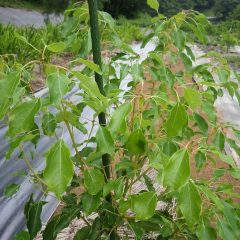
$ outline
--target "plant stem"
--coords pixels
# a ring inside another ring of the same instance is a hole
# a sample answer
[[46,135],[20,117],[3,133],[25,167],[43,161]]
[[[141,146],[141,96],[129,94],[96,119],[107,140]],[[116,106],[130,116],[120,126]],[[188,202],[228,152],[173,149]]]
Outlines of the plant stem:
[[[88,0],[89,11],[90,19],[91,35],[92,39],[93,59],[95,64],[99,65],[100,68],[102,68],[101,52],[100,45],[100,36],[98,22],[98,11],[97,13],[98,7],[98,1],[96,0]],[[110,166],[109,168],[110,160],[110,156],[107,154],[103,154],[102,159],[103,171],[105,172],[106,180],[106,181],[111,178],[110,173]],[[95,72],[95,80],[101,93],[105,95],[104,89],[103,86],[103,80],[101,75]],[[106,117],[104,112],[103,112],[98,115],[99,123],[102,127],[106,126]],[[110,196],[106,197],[109,198],[106,200],[111,201]]]
[[38,175],[34,170],[30,162],[25,154],[24,149],[22,145],[19,146],[22,152],[23,158],[23,159],[28,167],[30,171],[34,176],[42,185],[47,186],[47,185],[43,179],[38,176]]

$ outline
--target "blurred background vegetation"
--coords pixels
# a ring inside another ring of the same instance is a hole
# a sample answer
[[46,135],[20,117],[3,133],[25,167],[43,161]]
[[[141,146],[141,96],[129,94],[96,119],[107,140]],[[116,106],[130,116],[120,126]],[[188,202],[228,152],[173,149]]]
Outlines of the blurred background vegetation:
[[[240,0],[159,0],[160,6],[159,12],[167,16],[171,16],[182,10],[186,10],[191,9],[205,13],[206,15],[217,16],[223,19],[231,18],[240,20]],[[99,7],[103,10],[110,13],[113,17],[117,17],[121,15],[128,18],[132,18],[137,17],[140,13],[144,13],[153,14],[153,13],[147,5],[145,0],[99,0]],[[0,0],[0,6],[22,7],[42,10],[43,11],[62,11],[72,4],[78,2],[85,2],[81,0],[30,0]]]
[[[209,41],[203,46],[207,51],[212,50],[225,54],[229,61],[240,66],[240,55],[229,56],[230,51],[232,46],[240,45],[240,0],[159,0],[160,5],[159,12],[165,16],[169,17],[183,10],[193,10],[198,11],[206,15],[213,24],[207,26],[207,32]],[[127,43],[134,41],[141,41],[144,37],[144,33],[152,23],[152,18],[156,13],[151,10],[147,5],[145,0],[99,0],[99,8],[111,14],[116,20],[116,29],[120,37]],[[30,28],[30,29],[6,26],[0,25],[0,38],[2,45],[0,49],[0,54],[9,53],[13,53],[21,59],[31,59],[31,56],[28,45],[25,52],[21,47],[21,41],[17,38],[8,36],[16,36],[12,33],[17,33],[24,36],[32,44],[40,48],[46,44],[56,41],[64,41],[67,36],[63,36],[61,32],[62,27],[48,24],[46,28],[38,29]],[[86,2],[86,0],[0,0],[0,6],[5,6],[37,10],[47,13],[54,12],[63,12],[66,8]],[[73,44],[72,41],[78,39],[73,36],[73,40],[69,39],[70,45],[76,46],[80,44]],[[104,38],[103,41],[109,41]]]

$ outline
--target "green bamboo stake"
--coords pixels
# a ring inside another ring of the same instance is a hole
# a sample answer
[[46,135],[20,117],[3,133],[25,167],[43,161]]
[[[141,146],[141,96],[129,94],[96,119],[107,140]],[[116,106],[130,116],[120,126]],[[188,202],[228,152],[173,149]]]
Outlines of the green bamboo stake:
[[[88,0],[89,9],[90,21],[91,32],[92,42],[93,57],[94,63],[98,65],[102,68],[101,54],[100,41],[100,37],[98,21],[98,1],[96,0]],[[103,169],[105,173],[106,179],[110,179],[110,166],[109,168],[110,160],[110,155],[106,154],[102,156],[102,159]],[[103,80],[101,75],[97,73],[95,73],[95,80],[99,88],[100,91],[104,96],[105,94],[103,86]],[[106,118],[105,113],[100,113],[98,117],[99,118],[99,122],[101,126],[106,126]],[[110,200],[110,196],[109,195],[108,200]]]

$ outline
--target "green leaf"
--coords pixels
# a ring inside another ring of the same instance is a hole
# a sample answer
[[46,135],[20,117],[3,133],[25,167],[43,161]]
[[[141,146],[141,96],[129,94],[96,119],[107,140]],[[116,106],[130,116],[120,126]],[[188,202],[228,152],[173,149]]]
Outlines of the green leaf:
[[64,144],[63,138],[56,143],[52,146],[47,155],[46,163],[46,167],[43,173],[43,178],[44,176],[45,181],[49,187],[49,189],[55,193],[57,197],[60,197],[65,191],[68,185],[71,181],[73,176],[73,164],[72,162],[69,148]]
[[52,52],[57,53],[63,52],[66,48],[66,44],[63,42],[59,42],[57,43],[53,43],[47,46],[47,49]]
[[87,240],[89,236],[91,230],[91,226],[86,226],[78,230],[73,239],[74,240]]
[[218,131],[214,136],[213,139],[213,143],[218,149],[222,151],[224,149],[225,139],[224,135],[223,135],[222,131]]
[[103,173],[100,170],[96,169],[89,169],[84,171],[84,184],[87,189],[89,194],[94,195],[101,191],[104,185],[105,181]]
[[219,77],[220,82],[225,83],[227,83],[230,76],[230,71],[228,69],[220,68],[219,68],[217,72]]
[[187,149],[183,148],[183,149],[178,150],[169,160],[168,164],[164,167],[163,172],[163,182],[164,186],[168,186],[172,189],[176,190],[181,187],[189,181],[190,175],[189,155],[188,154]]
[[30,240],[30,236],[28,232],[23,230],[23,231],[20,232],[16,235],[15,240]]
[[115,194],[115,198],[118,199],[122,196],[124,189],[124,179],[125,178],[121,177],[120,178],[113,180],[110,181],[105,184],[103,188],[103,196],[106,197],[110,192],[114,190]]
[[178,198],[179,206],[184,217],[189,225],[192,226],[197,223],[198,223],[201,211],[202,202],[198,191],[195,185],[192,181],[190,181],[186,184],[180,189]]
[[156,0],[147,0],[147,3],[150,7],[158,12],[159,6],[159,2]]
[[50,102],[54,104],[59,105],[62,99],[67,92],[68,92],[69,88],[70,79],[64,74],[59,72],[55,72],[51,74],[50,74],[47,79],[47,85],[49,89],[50,101]]
[[79,114],[78,116],[76,112],[76,114],[72,112],[68,111],[62,111],[64,112],[59,112],[56,116],[56,118],[57,122],[61,122],[62,121],[67,122],[76,128],[84,134],[87,134],[87,130],[84,125],[84,124],[79,121]]
[[196,233],[199,240],[213,240],[217,239],[216,233],[214,229],[209,225],[211,224],[207,224],[203,221],[202,221],[198,228]]
[[32,240],[36,237],[37,233],[41,230],[42,225],[41,220],[42,206],[46,203],[44,202],[34,202],[36,203],[32,203],[29,207],[26,218],[27,218],[27,227],[30,235],[30,239]]
[[41,229],[42,223],[41,225],[41,220],[42,206],[46,203],[44,202],[34,202],[33,199],[33,195],[31,195],[29,199],[25,205],[24,209],[24,213],[27,221],[27,226],[30,237],[31,240],[34,239],[37,234]]
[[184,91],[184,97],[190,107],[194,110],[198,109],[197,108],[201,106],[202,102],[202,98],[200,93],[194,89],[190,88],[185,88]]
[[23,133],[23,132],[31,130],[34,125],[34,118],[38,111],[39,111],[41,104],[40,99],[35,99],[30,101],[22,103],[16,106],[16,107],[13,111],[10,117],[9,129],[8,134],[12,136],[16,136],[16,134]]
[[112,116],[108,127],[111,133],[114,134],[117,132],[123,133],[125,132],[127,127],[126,124],[126,119],[131,111],[132,111],[132,105],[129,101],[129,103],[125,103],[118,107],[114,112]]
[[150,218],[154,215],[156,206],[157,204],[157,196],[155,192],[146,192],[142,193],[139,193],[141,194],[131,196],[131,207],[132,211],[136,214],[136,219],[141,220],[146,220]]
[[168,156],[172,156],[179,148],[177,144],[173,142],[168,141],[164,143],[163,146],[163,153],[167,155]]
[[237,240],[238,238],[237,239],[229,224],[223,220],[219,219],[217,222],[217,230],[218,234],[221,238],[222,239],[226,240],[230,239],[233,240]]
[[114,141],[112,137],[110,132],[109,131],[106,127],[102,127],[100,126],[96,134],[96,140],[98,148],[98,151],[102,152],[103,154],[107,153],[111,155],[114,155],[115,152]]
[[192,61],[186,54],[182,52],[180,55],[181,58],[187,71],[191,71],[192,69]]
[[196,122],[199,128],[203,133],[204,136],[207,136],[208,134],[208,125],[204,118],[199,115],[200,114],[194,113],[194,119]]
[[95,194],[94,196],[89,194],[89,193],[86,192],[82,194],[82,199],[83,209],[86,215],[88,216],[93,212],[100,206],[101,202],[101,195],[99,192],[96,196]]
[[125,143],[125,147],[131,154],[135,154],[138,155],[142,154],[146,151],[147,143],[145,137],[142,132],[141,130],[137,130],[133,132],[132,132],[127,140],[126,145]]
[[240,156],[240,148],[233,139],[231,139],[227,138],[227,142],[230,146],[230,147],[234,149],[234,151],[238,154],[236,155]]
[[11,197],[12,196],[19,190],[20,186],[21,185],[15,184],[11,184],[7,185],[4,189],[4,190],[3,194],[8,197]]
[[102,74],[101,71],[100,67],[96,64],[88,60],[82,59],[83,58],[79,58],[73,61],[74,62],[78,62],[83,64],[87,66],[87,67],[95,72],[99,73],[97,74]]
[[173,107],[173,108],[171,111],[170,116],[164,125],[164,127],[167,133],[167,136],[171,138],[177,136],[179,133],[188,122],[188,116],[184,106],[182,104],[178,103]]
[[182,51],[184,47],[185,43],[185,38],[184,34],[182,30],[176,29],[178,30],[174,31],[173,36],[175,44],[179,50],[180,51]]
[[69,226],[69,224],[74,220],[72,219],[76,218],[80,211],[80,208],[68,208],[66,212],[66,210],[61,214],[53,217],[52,219],[47,225],[43,232],[42,237],[43,235],[43,240],[55,240],[59,232],[63,229]]
[[48,112],[49,113],[45,113],[42,117],[42,126],[43,132],[45,135],[52,136],[55,132],[57,125],[56,120],[53,114]]
[[15,92],[20,81],[20,76],[19,72],[13,72],[9,74],[8,74],[4,80],[0,80],[0,120],[2,119],[7,112],[9,108],[13,102],[14,92]]
[[198,171],[203,167],[206,161],[206,157],[205,153],[202,153],[204,152],[200,150],[196,153],[195,157],[196,167]]
[[94,98],[98,98],[100,100],[104,101],[106,104],[107,100],[106,97],[101,94],[99,90],[98,86],[94,79],[83,74],[79,72],[73,71],[72,70],[72,74],[77,77],[80,81],[80,86],[90,97]]

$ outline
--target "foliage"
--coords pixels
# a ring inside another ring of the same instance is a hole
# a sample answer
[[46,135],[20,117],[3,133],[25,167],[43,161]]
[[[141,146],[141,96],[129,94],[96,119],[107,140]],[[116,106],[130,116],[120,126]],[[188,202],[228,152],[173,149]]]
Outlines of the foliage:
[[237,6],[233,11],[231,15],[231,19],[237,20],[240,21],[240,4],[238,5]]
[[237,45],[238,41],[238,40],[233,34],[225,33],[226,34],[222,34],[220,39],[220,43],[222,46],[226,46],[227,49],[226,49],[228,53],[229,48],[232,46],[233,46]]
[[6,7],[23,8],[31,10],[36,9],[36,10],[45,11],[50,11],[57,12],[66,9],[68,5],[69,1],[70,0],[50,0],[52,1],[44,0],[0,0],[0,5]]
[[240,5],[240,0],[218,0],[215,5],[214,8],[215,14],[223,18],[224,19],[231,16],[232,13],[237,6],[239,3]]
[[41,49],[44,47],[44,44],[49,44],[53,42],[61,40],[61,34],[59,30],[59,26],[55,26],[50,24],[48,24],[44,27],[40,29],[36,29],[33,27],[17,27],[10,25],[5,26],[0,23],[0,39],[1,43],[0,52],[0,56],[11,61],[14,59],[18,62],[25,63],[35,59],[38,54],[40,59],[41,57],[39,51]]
[[[150,41],[154,41],[157,47],[150,52],[145,60],[141,61],[140,56],[117,35],[114,22],[110,15],[99,11],[100,27],[104,35],[111,32],[111,44],[117,51],[105,61],[101,69],[88,59],[91,49],[89,37],[89,21],[88,8],[86,4],[70,10],[65,13],[65,20],[62,30],[64,41],[44,45],[40,52],[44,56],[48,50],[57,55],[73,47],[74,37],[78,36],[80,30],[83,37],[80,47],[74,46],[80,54],[65,67],[46,62],[43,57],[41,63],[47,77],[48,96],[37,97],[31,96],[26,97],[20,85],[20,81],[29,68],[19,63],[9,67],[7,71],[1,71],[0,90],[5,94],[0,94],[0,116],[9,127],[6,135],[10,143],[7,158],[17,148],[21,153],[17,156],[31,166],[24,145],[33,142],[33,151],[41,135],[52,140],[53,144],[43,156],[46,160],[46,168],[40,173],[30,167],[34,182],[46,192],[51,192],[64,202],[64,206],[60,214],[53,217],[42,233],[44,240],[52,240],[76,218],[82,219],[85,224],[77,233],[74,239],[120,239],[118,229],[123,228],[133,233],[136,239],[143,239],[146,234],[154,233],[157,239],[240,239],[239,227],[240,211],[235,199],[239,199],[239,195],[232,184],[220,181],[224,174],[240,179],[240,171],[233,159],[224,152],[224,145],[229,144],[239,156],[240,150],[235,140],[240,136],[239,130],[228,124],[219,124],[214,104],[223,91],[240,100],[237,82],[230,79],[231,70],[224,60],[216,53],[208,53],[205,57],[211,58],[211,62],[194,66],[195,57],[189,45],[189,35],[186,30],[190,31],[202,42],[207,41],[204,27],[207,23],[205,17],[195,12],[182,12],[168,19],[160,15],[153,19],[152,32],[145,36],[142,43],[142,48]],[[41,229],[40,214],[44,202],[35,202],[31,196],[24,209],[28,230],[19,233],[18,239],[22,236],[32,240]],[[193,173],[195,160],[197,171],[204,171],[206,166],[211,166],[215,170],[209,179],[195,178]],[[110,179],[107,179],[101,160],[107,153],[110,157]],[[104,77],[104,96],[100,91],[93,77],[94,71]],[[99,126],[97,116],[104,112],[107,117],[107,125]],[[89,114],[87,121],[82,117],[83,111],[90,108],[94,114]],[[70,146],[62,136],[62,131],[67,131],[71,140]],[[131,76],[127,83],[128,89],[120,89],[127,76]],[[81,193],[75,194],[72,190],[77,187],[81,187]],[[15,186],[5,192],[12,194],[18,188]],[[65,97],[66,93],[72,90],[74,98]],[[145,187],[140,190],[136,187],[136,183],[142,183]],[[165,188],[161,193],[156,189],[160,184]],[[232,131],[234,138],[228,138],[227,131]],[[129,237],[124,229],[122,239]],[[96,213],[94,218],[87,217],[92,213]],[[78,135],[87,137],[79,140]],[[84,126],[91,123],[91,129]],[[157,6],[152,1],[151,6]],[[31,61],[28,65],[36,64]]]
[[236,20],[226,20],[226,21],[211,25],[208,26],[207,29],[208,34],[210,38],[209,43],[209,44],[214,45],[219,45],[219,43],[224,47],[226,47],[226,50],[231,46],[239,44],[240,38],[240,31],[239,33],[240,25],[240,21]]
[[140,25],[135,24],[128,20],[123,17],[122,17],[118,19],[117,23],[116,30],[119,36],[123,41],[127,43],[131,43],[134,40],[138,41],[142,40],[144,36],[143,31],[139,26]]

